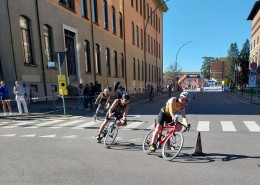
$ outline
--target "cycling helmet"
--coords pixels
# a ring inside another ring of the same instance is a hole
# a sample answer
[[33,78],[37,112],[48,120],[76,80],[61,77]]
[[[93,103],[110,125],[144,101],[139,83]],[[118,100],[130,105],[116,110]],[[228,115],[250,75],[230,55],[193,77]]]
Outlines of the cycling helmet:
[[122,99],[125,99],[130,100],[131,98],[129,94],[128,93],[124,93],[122,96]]
[[105,91],[104,92],[109,94],[109,90],[107,88],[103,90]]
[[183,92],[180,94],[180,98],[183,98],[190,99],[190,94],[187,92]]

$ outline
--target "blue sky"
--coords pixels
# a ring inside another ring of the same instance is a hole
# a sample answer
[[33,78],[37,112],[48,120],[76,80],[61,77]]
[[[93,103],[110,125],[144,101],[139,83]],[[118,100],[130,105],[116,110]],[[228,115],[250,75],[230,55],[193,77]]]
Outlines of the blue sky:
[[[215,57],[227,57],[227,51],[230,47],[230,44],[236,42],[240,50],[246,39],[250,39],[252,21],[246,20],[256,0],[175,0],[171,0],[166,3],[169,9],[164,15],[163,36],[163,55],[164,67],[163,65],[164,72],[167,70],[168,66],[175,63],[176,55],[178,64],[182,67],[182,72],[199,72],[203,61],[202,57],[206,56]],[[190,41],[193,41],[184,46],[182,45]],[[180,48],[178,55],[176,54]]]

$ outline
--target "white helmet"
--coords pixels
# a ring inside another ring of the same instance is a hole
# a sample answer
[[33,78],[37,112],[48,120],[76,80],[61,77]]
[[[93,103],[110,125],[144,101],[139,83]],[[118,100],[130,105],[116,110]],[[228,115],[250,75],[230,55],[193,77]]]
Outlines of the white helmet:
[[183,92],[180,94],[180,98],[183,98],[190,99],[190,94],[187,92]]
[[109,90],[107,89],[108,88],[104,89],[104,92],[108,94],[109,94]]

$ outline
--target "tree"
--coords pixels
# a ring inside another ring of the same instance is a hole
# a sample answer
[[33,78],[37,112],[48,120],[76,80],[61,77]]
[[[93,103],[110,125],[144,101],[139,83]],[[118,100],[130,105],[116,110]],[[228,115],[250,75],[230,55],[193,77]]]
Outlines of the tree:
[[227,58],[228,58],[227,63],[226,73],[229,79],[233,79],[235,83],[236,81],[236,75],[235,75],[237,70],[237,66],[239,62],[239,51],[236,41],[235,43],[231,43],[229,50],[226,52],[228,53]]
[[250,43],[248,39],[246,39],[245,43],[244,43],[240,53],[239,60],[239,65],[241,69],[239,73],[239,81],[240,85],[242,83],[247,83],[248,81],[249,65],[250,49]]
[[205,57],[207,56],[201,58],[203,58],[203,61],[201,69],[200,68],[202,76],[204,76],[206,78],[210,79],[210,72],[211,62],[216,59],[212,57]]
[[172,79],[170,80],[176,79],[179,72],[181,72],[181,68],[182,69],[176,61],[174,64],[175,65],[169,65],[166,72],[164,74],[164,78],[167,79]]

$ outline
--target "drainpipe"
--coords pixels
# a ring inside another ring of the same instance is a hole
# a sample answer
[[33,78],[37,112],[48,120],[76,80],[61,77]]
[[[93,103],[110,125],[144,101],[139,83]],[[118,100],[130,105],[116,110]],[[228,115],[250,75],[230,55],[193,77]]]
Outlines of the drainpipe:
[[91,23],[91,30],[92,44],[92,60],[94,64],[94,74],[93,72],[94,76],[94,83],[96,80],[96,69],[95,56],[95,52],[94,37],[93,22],[92,7],[92,1],[90,1],[90,8],[91,12],[90,10],[91,17],[91,21],[90,19]]
[[9,26],[10,32],[11,42],[12,48],[12,52],[14,64],[14,68],[15,80],[19,80],[17,78],[16,63],[14,51],[14,47],[12,34],[11,23],[10,17],[9,6],[8,0],[6,0],[7,11],[8,15]]
[[124,68],[125,80],[125,84],[126,92],[128,88],[127,77],[127,70],[126,55],[126,43],[125,28],[125,5],[123,0],[123,27],[124,31],[123,29],[124,44],[124,66],[125,70]]
[[[38,0],[36,0],[36,7],[37,15],[38,31],[39,36],[40,48],[41,60],[42,70],[42,74],[44,86],[44,92],[46,97],[47,95],[46,83],[45,72],[44,59],[43,54],[42,41],[41,37],[42,39],[41,34],[42,36],[41,32],[41,28],[39,15],[39,11]],[[47,101],[47,98],[46,99]]]

